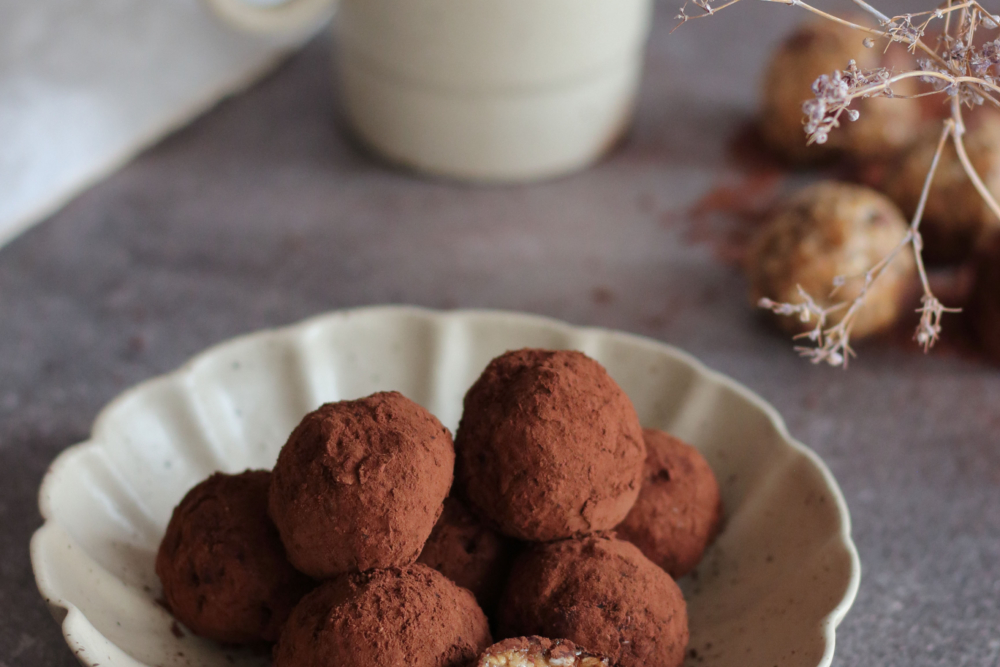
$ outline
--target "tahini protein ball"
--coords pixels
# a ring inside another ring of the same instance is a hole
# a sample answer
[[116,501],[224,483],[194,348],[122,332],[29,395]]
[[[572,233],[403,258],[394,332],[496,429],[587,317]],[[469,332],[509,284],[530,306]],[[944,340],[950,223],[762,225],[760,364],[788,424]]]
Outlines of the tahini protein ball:
[[477,518],[455,497],[450,497],[445,500],[443,512],[426,543],[418,561],[440,572],[458,585],[471,591],[485,611],[492,612],[498,601],[517,550],[516,542],[490,529]]
[[319,579],[347,572],[408,565],[416,560],[440,513],[453,479],[454,449],[449,431],[428,411],[397,392],[383,392],[357,400],[326,404],[303,418],[282,449],[274,469],[269,508],[292,564],[303,572]]
[[679,588],[667,573],[648,559],[633,545],[606,535],[590,536],[537,545],[519,557],[508,581],[499,611],[499,633],[503,636],[522,636],[533,635],[564,638],[604,656],[621,667],[677,667],[682,663],[689,636],[685,601]]
[[274,667],[385,667],[393,664],[411,667],[466,667],[492,643],[486,617],[470,592],[458,586],[436,571],[420,564],[405,567],[342,575],[326,582],[303,599],[292,613],[274,652]]
[[[844,113],[840,118],[840,127],[833,129],[825,143],[808,145],[804,127],[803,103],[816,98],[812,86],[819,76],[847,70],[852,59],[862,71],[885,66],[882,47],[865,48],[865,33],[827,21],[813,21],[799,27],[783,41],[774,53],[765,73],[760,118],[761,133],[769,146],[783,158],[793,163],[807,163],[825,160],[837,153],[846,153],[861,160],[890,157],[914,141],[922,123],[920,106],[914,99],[873,97],[856,101],[849,107],[861,113],[859,119],[852,123]],[[894,93],[902,95],[915,92],[910,82],[904,81],[893,85]]]
[[645,452],[641,429],[631,401],[600,364],[580,352],[525,349],[506,353],[492,361],[466,395],[463,414],[456,438],[456,484],[477,514],[508,536],[530,541],[546,541],[613,528],[625,517],[638,495]]
[[717,481],[711,468],[698,450],[670,434],[654,429],[644,429],[647,452],[643,484],[637,501],[623,523],[616,528],[619,537],[636,545],[646,557],[661,567],[676,579],[693,570],[718,531],[722,516],[722,504]]
[[1000,364],[1000,233],[995,233],[984,242],[976,254],[975,265],[975,275],[971,297],[967,310],[972,329],[982,349],[995,363]]
[[286,619],[297,602],[313,585],[309,579],[295,570],[287,560],[277,532],[267,515],[267,502],[270,473],[266,471],[248,471],[235,475],[216,473],[190,490],[174,511],[156,557],[156,572],[162,584],[166,602],[174,616],[198,635],[226,643],[247,643],[276,640]]
[[[970,256],[978,239],[988,231],[1000,228],[1000,222],[985,202],[960,162],[953,143],[949,140],[946,144],[933,177],[920,227],[924,242],[924,257],[931,262],[959,262]],[[937,131],[923,134],[921,140],[905,153],[894,167],[888,170],[884,186],[885,193],[898,204],[909,220],[915,214],[940,138],[940,127]],[[995,199],[1000,199],[1000,113],[990,111],[982,114],[964,137],[964,144],[971,164]]]
[[[853,301],[864,284],[863,275],[891,252],[907,233],[908,225],[895,204],[883,195],[867,187],[830,181],[807,186],[784,201],[752,241],[746,268],[751,287],[751,301],[756,306],[762,297],[781,303],[802,303],[798,285],[822,307]],[[915,264],[910,248],[903,248],[870,289],[864,306],[857,315],[852,332],[854,340],[891,328],[900,315],[907,289],[916,279]],[[815,320],[805,323],[796,316],[776,316],[773,321],[788,331],[798,333],[814,328]],[[828,316],[827,325],[835,325],[846,310],[842,309]],[[844,277],[846,281],[833,295],[834,279]]]

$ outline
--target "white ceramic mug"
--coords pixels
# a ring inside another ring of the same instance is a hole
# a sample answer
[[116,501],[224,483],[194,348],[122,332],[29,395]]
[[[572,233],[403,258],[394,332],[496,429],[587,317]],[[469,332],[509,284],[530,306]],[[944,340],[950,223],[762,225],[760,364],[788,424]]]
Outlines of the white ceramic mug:
[[[618,140],[631,120],[652,13],[652,0],[340,0],[333,27],[347,115],[355,131],[366,143],[393,162],[430,173],[468,181],[526,181],[563,174],[590,164]],[[317,19],[336,0],[205,0],[224,18],[238,27],[260,30],[290,29]]]

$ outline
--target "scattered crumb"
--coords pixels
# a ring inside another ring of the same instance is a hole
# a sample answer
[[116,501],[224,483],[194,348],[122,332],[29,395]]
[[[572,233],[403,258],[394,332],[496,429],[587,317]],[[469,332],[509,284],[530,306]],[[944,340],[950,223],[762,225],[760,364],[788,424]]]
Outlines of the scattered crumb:
[[615,297],[613,291],[609,288],[605,286],[597,286],[591,292],[591,300],[598,305],[606,305],[612,303]]

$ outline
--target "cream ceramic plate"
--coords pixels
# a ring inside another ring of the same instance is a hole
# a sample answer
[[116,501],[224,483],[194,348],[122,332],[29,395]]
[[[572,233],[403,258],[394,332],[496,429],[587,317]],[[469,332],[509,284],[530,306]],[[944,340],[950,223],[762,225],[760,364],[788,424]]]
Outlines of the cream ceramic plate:
[[45,523],[32,538],[31,554],[37,582],[79,660],[90,666],[267,664],[267,655],[228,648],[191,636],[156,602],[161,590],[154,572],[154,554],[173,507],[190,487],[213,471],[271,467],[287,435],[304,413],[327,401],[358,397],[393,388],[426,406],[453,430],[459,420],[463,394],[491,358],[506,350],[525,346],[579,349],[601,361],[631,397],[644,425],[665,429],[699,447],[719,478],[727,513],[726,526],[694,576],[681,580],[689,606],[691,640],[688,663],[720,667],[829,665],[833,654],[836,627],[855,598],[860,571],[846,506],[832,475],[812,452],[790,438],[776,411],[748,390],[668,345],[622,333],[578,328],[539,317],[497,312],[435,312],[411,308],[387,307],[332,313],[288,328],[249,335],[212,348],[174,373],[143,383],[119,397],[99,415],[90,440],[67,450],[53,463],[39,494]]

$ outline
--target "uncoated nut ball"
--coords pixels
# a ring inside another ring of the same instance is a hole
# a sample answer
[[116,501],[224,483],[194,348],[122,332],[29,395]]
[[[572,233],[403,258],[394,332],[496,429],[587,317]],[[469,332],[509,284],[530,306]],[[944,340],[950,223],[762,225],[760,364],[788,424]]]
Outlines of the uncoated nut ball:
[[768,145],[786,160],[796,163],[813,162],[827,158],[838,152],[844,152],[861,159],[887,157],[906,147],[915,137],[922,121],[920,107],[916,100],[898,96],[916,92],[910,81],[894,83],[895,98],[872,97],[854,102],[850,107],[861,112],[857,122],[849,122],[846,113],[841,116],[840,127],[833,129],[826,143],[808,145],[804,126],[803,103],[816,97],[811,88],[818,77],[847,69],[853,59],[861,69],[873,69],[885,65],[881,45],[866,49],[863,43],[866,35],[860,31],[824,20],[816,20],[800,26],[784,40],[774,53],[765,73],[760,120],[761,133]]
[[[959,159],[953,143],[950,139],[944,147],[929,190],[920,228],[924,241],[924,257],[930,262],[958,262],[969,257],[980,237],[990,230],[1000,229],[1000,223],[974,185]],[[888,170],[884,186],[885,193],[897,203],[908,218],[912,218],[918,206],[927,176],[940,140],[940,128],[926,134]],[[963,140],[970,162],[994,198],[1000,198],[1000,113],[984,110],[965,135]]]
[[975,277],[968,312],[972,328],[983,350],[995,363],[1000,364],[1000,231],[987,239],[977,253],[975,263]]
[[327,404],[304,417],[281,450],[274,470],[269,507],[291,562],[303,572],[319,579],[347,572],[408,565],[416,560],[440,513],[453,479],[454,449],[449,431],[427,410],[396,392],[383,392],[358,400]]
[[415,564],[408,567],[342,575],[328,581],[304,598],[291,615],[274,652],[274,667],[466,667],[492,642],[486,617],[469,591],[459,587],[439,573],[421,564]]
[[518,558],[505,590],[499,613],[499,633],[503,636],[535,635],[564,638],[604,656],[619,667],[677,667],[682,663],[689,636],[686,605],[680,590],[672,578],[648,559],[633,545],[606,535],[590,536],[537,545]]
[[[908,226],[897,207],[885,196],[867,187],[825,180],[802,189],[783,202],[751,243],[746,268],[751,285],[750,296],[754,306],[764,297],[780,303],[802,303],[799,285],[823,308],[854,300],[864,284],[863,275],[890,253],[906,235]],[[905,246],[870,289],[852,328],[852,338],[858,339],[891,327],[899,316],[906,290],[916,277],[915,264],[911,249]],[[815,319],[803,323],[797,316],[773,316],[779,326],[793,333],[808,331],[815,326]],[[843,308],[828,317],[827,326],[835,325],[848,309]],[[832,294],[836,277],[846,277],[846,283]]]
[[546,541],[613,528],[626,516],[639,491],[645,449],[639,422],[630,400],[599,363],[579,352],[525,349],[506,353],[492,361],[466,395],[462,419],[456,437],[456,481],[462,495],[480,516],[509,536],[528,541]]
[[644,429],[644,436],[647,449],[643,484],[637,501],[623,523],[616,528],[619,537],[636,545],[646,556],[676,579],[693,570],[717,532],[722,518],[722,502],[714,473],[698,450],[667,433],[653,429]]
[[293,607],[314,584],[288,564],[276,530],[267,516],[267,499],[270,473],[266,471],[247,471],[239,475],[214,474],[190,490],[174,510],[156,558],[156,572],[162,584],[166,602],[174,616],[198,635],[228,643],[245,643],[276,640]]

